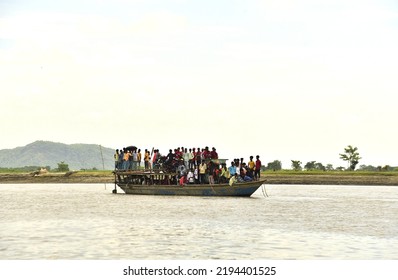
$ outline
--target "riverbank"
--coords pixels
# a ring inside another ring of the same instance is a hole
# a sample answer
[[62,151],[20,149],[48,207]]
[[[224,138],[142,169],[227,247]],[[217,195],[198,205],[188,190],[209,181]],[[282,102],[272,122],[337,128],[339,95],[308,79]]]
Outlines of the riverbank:
[[33,175],[29,173],[0,173],[0,184],[21,184],[60,183],[64,184],[71,183],[114,183],[115,178],[111,171],[107,172],[79,172],[57,173],[48,173],[37,175]]
[[[267,179],[267,184],[297,184],[304,185],[308,184],[321,185],[375,185],[398,186],[398,174],[394,173],[353,173],[345,174],[340,172],[336,173],[332,172],[320,173],[313,174],[298,172],[300,173],[291,173],[285,174],[282,172],[267,172],[262,173],[262,177]],[[114,183],[115,178],[112,172],[100,171],[102,172],[79,172],[57,173],[49,173],[37,175],[33,175],[28,173],[0,173],[0,184],[12,184],[63,183],[61,184],[70,183]]]

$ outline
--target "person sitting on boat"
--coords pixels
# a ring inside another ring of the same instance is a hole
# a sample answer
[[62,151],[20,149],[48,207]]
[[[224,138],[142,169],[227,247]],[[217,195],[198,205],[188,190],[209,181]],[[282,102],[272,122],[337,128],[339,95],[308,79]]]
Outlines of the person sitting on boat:
[[254,171],[252,169],[248,168],[246,171],[246,176],[250,177],[253,181],[254,178]]
[[187,179],[186,179],[188,184],[194,184],[195,180],[194,179],[194,174],[192,169],[190,169],[187,175]]
[[228,182],[231,176],[229,170],[226,166],[226,164],[223,164],[222,167],[220,177],[220,183],[224,183]]
[[235,173],[233,177],[232,175],[231,178],[229,180],[229,185],[231,186],[236,183],[238,182],[238,178],[241,176],[237,176],[239,175]]
[[186,178],[188,177],[184,176],[181,176],[179,180],[179,184],[180,186],[184,186],[186,183]]
[[247,174],[243,177],[243,181],[246,182],[253,181],[253,178],[249,176]]
[[237,174],[237,181],[240,183],[244,182],[244,177],[240,176],[242,175]]
[[247,171],[246,164],[244,163],[242,163],[240,168],[240,172],[239,173],[242,177],[243,179],[246,175]]
[[197,165],[194,169],[194,179],[196,184],[199,184],[200,183],[199,178],[199,172],[198,167]]

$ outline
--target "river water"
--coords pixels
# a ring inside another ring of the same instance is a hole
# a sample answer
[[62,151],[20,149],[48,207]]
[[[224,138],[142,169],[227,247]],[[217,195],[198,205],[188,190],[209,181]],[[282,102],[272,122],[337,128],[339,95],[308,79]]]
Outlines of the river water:
[[266,185],[267,198],[261,188],[250,198],[185,197],[124,195],[120,189],[118,194],[112,194],[113,185],[95,184],[0,184],[0,260],[25,259],[71,259],[75,260],[96,259],[157,259],[188,260],[203,259],[238,259],[315,260],[319,259],[338,260],[359,260],[398,259],[398,187],[374,186],[325,186],[303,185]]

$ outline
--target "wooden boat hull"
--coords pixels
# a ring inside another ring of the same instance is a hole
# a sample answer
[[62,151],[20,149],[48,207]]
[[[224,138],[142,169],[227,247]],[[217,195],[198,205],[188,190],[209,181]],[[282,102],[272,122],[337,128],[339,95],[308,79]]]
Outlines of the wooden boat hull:
[[145,195],[163,195],[186,196],[233,196],[248,197],[252,195],[259,187],[265,183],[265,179],[260,181],[254,181],[234,184],[233,186],[229,186],[229,184],[216,184],[212,185],[208,184],[197,184],[180,186],[176,185],[141,185],[128,183],[124,183],[118,182],[117,184],[126,194]]

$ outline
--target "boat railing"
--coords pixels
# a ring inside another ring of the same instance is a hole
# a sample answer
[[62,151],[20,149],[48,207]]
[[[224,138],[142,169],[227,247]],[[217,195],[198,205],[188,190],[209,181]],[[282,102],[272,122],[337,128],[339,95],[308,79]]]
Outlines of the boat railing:
[[172,173],[159,169],[151,169],[145,170],[114,170],[115,177],[115,181],[121,183],[128,183],[143,184],[148,185],[165,184],[170,185],[172,180],[178,173]]

